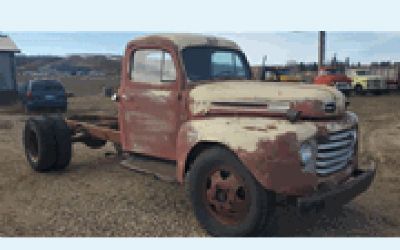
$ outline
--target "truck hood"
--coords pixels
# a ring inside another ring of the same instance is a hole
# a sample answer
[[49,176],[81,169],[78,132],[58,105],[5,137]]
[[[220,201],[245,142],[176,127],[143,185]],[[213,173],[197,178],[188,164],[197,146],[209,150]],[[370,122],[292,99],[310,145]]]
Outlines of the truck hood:
[[338,82],[344,82],[351,83],[351,79],[345,75],[337,74],[333,75],[319,75],[314,78],[314,83],[320,84],[333,85]]
[[289,110],[294,110],[300,112],[300,118],[326,118],[338,116],[344,114],[345,110],[345,98],[342,93],[331,87],[308,84],[279,82],[241,81],[228,81],[214,82],[202,82],[191,90],[189,94],[190,102],[190,111],[193,116],[216,115],[220,114],[245,115],[276,116],[286,116]]

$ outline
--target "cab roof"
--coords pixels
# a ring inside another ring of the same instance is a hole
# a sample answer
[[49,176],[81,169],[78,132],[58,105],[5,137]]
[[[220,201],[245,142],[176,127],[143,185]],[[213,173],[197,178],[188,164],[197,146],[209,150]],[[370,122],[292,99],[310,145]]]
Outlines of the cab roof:
[[240,49],[240,47],[234,42],[230,40],[223,38],[209,35],[205,35],[189,33],[164,33],[162,34],[158,34],[143,36],[132,41],[133,42],[138,41],[142,42],[149,41],[153,41],[156,39],[161,39],[168,40],[171,42],[181,50],[187,47],[194,46],[212,46],[229,48],[234,49]]

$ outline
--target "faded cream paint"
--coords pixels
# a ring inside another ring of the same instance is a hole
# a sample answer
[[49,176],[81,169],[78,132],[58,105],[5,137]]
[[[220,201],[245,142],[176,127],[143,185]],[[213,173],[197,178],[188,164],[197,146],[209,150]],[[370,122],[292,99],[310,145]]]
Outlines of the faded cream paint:
[[305,100],[327,102],[335,102],[337,106],[337,114],[345,112],[345,98],[342,93],[331,87],[306,84],[280,83],[269,82],[249,81],[236,82],[234,81],[225,81],[219,82],[205,83],[197,86],[190,92],[190,96],[193,102],[190,107],[192,114],[205,114],[212,106],[212,102],[231,102],[264,103],[271,106],[274,111],[274,107],[288,107],[287,103]]
[[161,102],[165,102],[171,94],[174,91],[168,90],[145,90],[147,91],[143,91],[142,95],[152,100],[153,101]]
[[145,39],[158,38],[165,39],[169,40],[177,46],[179,50],[181,50],[187,47],[194,46],[213,46],[229,48],[240,50],[239,46],[234,42],[230,40],[224,38],[212,36],[207,36],[199,34],[179,33],[168,34],[167,32],[162,34],[157,34],[148,36],[144,36],[134,40],[141,40]]
[[326,124],[326,128],[328,132],[335,132],[352,128],[353,127],[358,124],[358,118],[356,114],[352,112],[348,111],[347,111],[345,116],[343,120],[340,120],[336,122],[330,122]]
[[311,138],[316,134],[317,130],[315,124],[308,122],[291,123],[285,120],[276,120],[268,118],[258,117],[254,118],[240,117],[218,117],[209,119],[193,120],[184,125],[190,127],[191,134],[188,135],[189,144],[194,144],[200,141],[207,141],[218,142],[226,145],[234,151],[241,150],[248,152],[255,152],[257,149],[260,141],[275,141],[277,136],[289,133],[295,133],[297,137],[298,142],[302,142]]

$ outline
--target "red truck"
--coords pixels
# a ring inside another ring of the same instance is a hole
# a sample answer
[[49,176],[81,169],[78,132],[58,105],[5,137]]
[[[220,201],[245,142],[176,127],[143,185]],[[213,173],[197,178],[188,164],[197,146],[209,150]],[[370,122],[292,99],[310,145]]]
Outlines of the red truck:
[[358,117],[347,109],[344,95],[331,87],[287,83],[283,84],[257,81],[252,80],[249,64],[244,54],[234,42],[220,38],[199,35],[163,34],[142,37],[130,42],[127,46],[122,64],[121,83],[116,99],[119,107],[119,117],[84,115],[65,118],[54,116],[29,118],[26,122],[23,141],[28,162],[34,170],[42,172],[64,169],[70,163],[72,143],[81,142],[91,147],[102,147],[107,141],[114,142],[125,154],[124,164],[143,172],[154,174],[162,179],[184,184],[198,221],[207,232],[215,236],[251,236],[268,234],[273,228],[271,224],[278,201],[294,202],[301,210],[316,207],[331,207],[346,203],[369,187],[375,175],[375,168],[363,169],[358,166],[357,156],[358,134]]
[[352,80],[343,73],[341,73],[334,67],[321,67],[318,71],[318,75],[314,78],[313,82],[314,84],[330,86],[336,87],[338,90],[346,94],[349,94],[353,89],[351,84]]

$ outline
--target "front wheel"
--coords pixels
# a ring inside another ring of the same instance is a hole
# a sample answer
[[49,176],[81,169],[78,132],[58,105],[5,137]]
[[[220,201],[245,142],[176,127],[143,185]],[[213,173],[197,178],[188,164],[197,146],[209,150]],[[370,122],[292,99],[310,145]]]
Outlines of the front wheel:
[[194,212],[201,226],[211,235],[228,237],[233,236],[250,236],[265,235],[270,232],[273,212],[275,207],[274,196],[271,192],[266,192],[231,151],[221,147],[216,147],[207,150],[200,154],[191,166],[190,170],[187,177],[186,188],[194,209]]
[[355,93],[358,95],[363,95],[364,94],[363,87],[360,85],[356,85],[355,88]]

